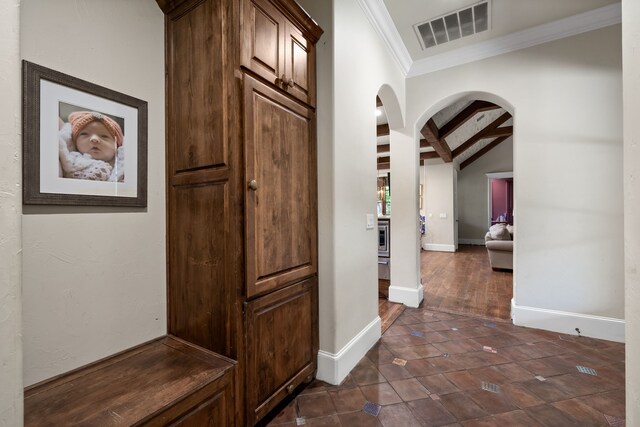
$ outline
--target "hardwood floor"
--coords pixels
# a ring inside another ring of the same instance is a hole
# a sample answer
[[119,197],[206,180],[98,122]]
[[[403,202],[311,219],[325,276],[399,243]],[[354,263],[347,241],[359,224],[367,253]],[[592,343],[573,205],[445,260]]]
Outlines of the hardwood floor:
[[379,298],[379,315],[381,319],[382,323],[382,333],[384,334],[386,331],[400,315],[401,315],[405,308],[404,304],[390,302],[387,298]]
[[491,269],[485,246],[459,245],[459,252],[453,253],[426,251],[421,251],[421,273],[424,290],[424,308],[444,312],[463,314],[495,319],[510,320],[511,299],[513,294],[513,276],[511,271],[495,271]]

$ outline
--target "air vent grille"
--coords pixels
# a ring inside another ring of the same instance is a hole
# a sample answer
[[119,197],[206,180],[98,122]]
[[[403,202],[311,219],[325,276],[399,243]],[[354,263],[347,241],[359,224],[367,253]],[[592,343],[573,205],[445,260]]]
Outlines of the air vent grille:
[[413,25],[423,50],[435,46],[475,34],[489,29],[490,25],[489,1],[484,1],[447,14],[425,22]]

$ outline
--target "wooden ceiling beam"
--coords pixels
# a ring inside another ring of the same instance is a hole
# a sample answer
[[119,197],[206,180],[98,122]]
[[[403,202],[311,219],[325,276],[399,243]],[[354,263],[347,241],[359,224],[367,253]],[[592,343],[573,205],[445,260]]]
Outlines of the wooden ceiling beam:
[[426,152],[420,153],[420,159],[422,162],[422,160],[438,158],[441,157],[434,151],[429,151],[431,152]]
[[464,161],[460,165],[461,170],[468,166],[476,160],[481,157],[485,154],[510,137],[510,135],[504,136],[497,138]]
[[428,148],[432,146],[425,140],[427,139],[420,139],[420,148]]
[[383,106],[383,104],[381,100],[377,95],[376,98],[376,106],[377,108]]
[[377,163],[390,163],[390,156],[385,156],[381,157],[378,157],[377,159]]
[[377,166],[377,170],[385,170],[390,169],[390,163],[378,163]]
[[440,138],[439,130],[433,119],[429,119],[420,132],[425,139],[434,149],[441,158],[446,162],[451,162],[453,158],[452,153],[449,147],[445,141]]
[[470,119],[480,112],[493,110],[501,108],[500,106],[489,102],[476,100],[474,101],[444,125],[440,130],[440,138],[443,139],[452,133]]
[[494,129],[487,131],[484,137],[487,138],[494,137],[511,136],[513,133],[513,126],[506,126],[502,127],[498,127]]
[[498,127],[511,118],[511,113],[506,112],[499,117],[486,127],[471,137],[466,141],[458,147],[453,150],[453,159],[459,156],[474,145],[479,141],[490,137],[491,132],[495,132]]
[[380,144],[382,145],[377,145],[377,153],[385,153],[390,152],[390,144]]
[[387,124],[380,124],[382,125],[377,125],[377,137],[386,136],[390,134],[389,125]]

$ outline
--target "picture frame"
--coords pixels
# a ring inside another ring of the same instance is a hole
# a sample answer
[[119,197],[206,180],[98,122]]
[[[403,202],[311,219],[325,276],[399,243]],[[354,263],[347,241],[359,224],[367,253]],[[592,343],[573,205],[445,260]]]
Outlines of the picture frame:
[[147,102],[75,77],[23,60],[23,205],[64,205],[87,206],[147,207],[147,142],[148,108]]

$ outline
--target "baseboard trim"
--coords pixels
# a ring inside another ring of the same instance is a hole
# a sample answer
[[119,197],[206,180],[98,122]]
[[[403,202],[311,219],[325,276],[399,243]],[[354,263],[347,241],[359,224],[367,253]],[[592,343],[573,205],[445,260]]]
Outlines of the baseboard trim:
[[576,335],[575,328],[579,328],[581,335],[594,338],[608,340],[618,342],[625,342],[625,321],[620,319],[597,316],[532,307],[517,305],[512,298],[512,305],[511,316],[515,325],[535,328],[557,332],[572,335]]
[[433,244],[428,243],[424,243],[422,246],[424,250],[430,251],[449,252],[455,252],[455,245]]
[[459,244],[485,246],[485,240],[483,239],[465,239],[459,238],[458,241]]
[[424,299],[424,290],[422,285],[418,285],[417,287],[407,287],[393,286],[393,285],[389,287],[389,301],[396,303],[401,303],[409,307],[417,308]]
[[377,317],[344,346],[339,352],[335,354],[321,350],[318,353],[318,365],[317,378],[330,384],[335,385],[339,385],[349,373],[381,337],[381,319],[378,315]]

